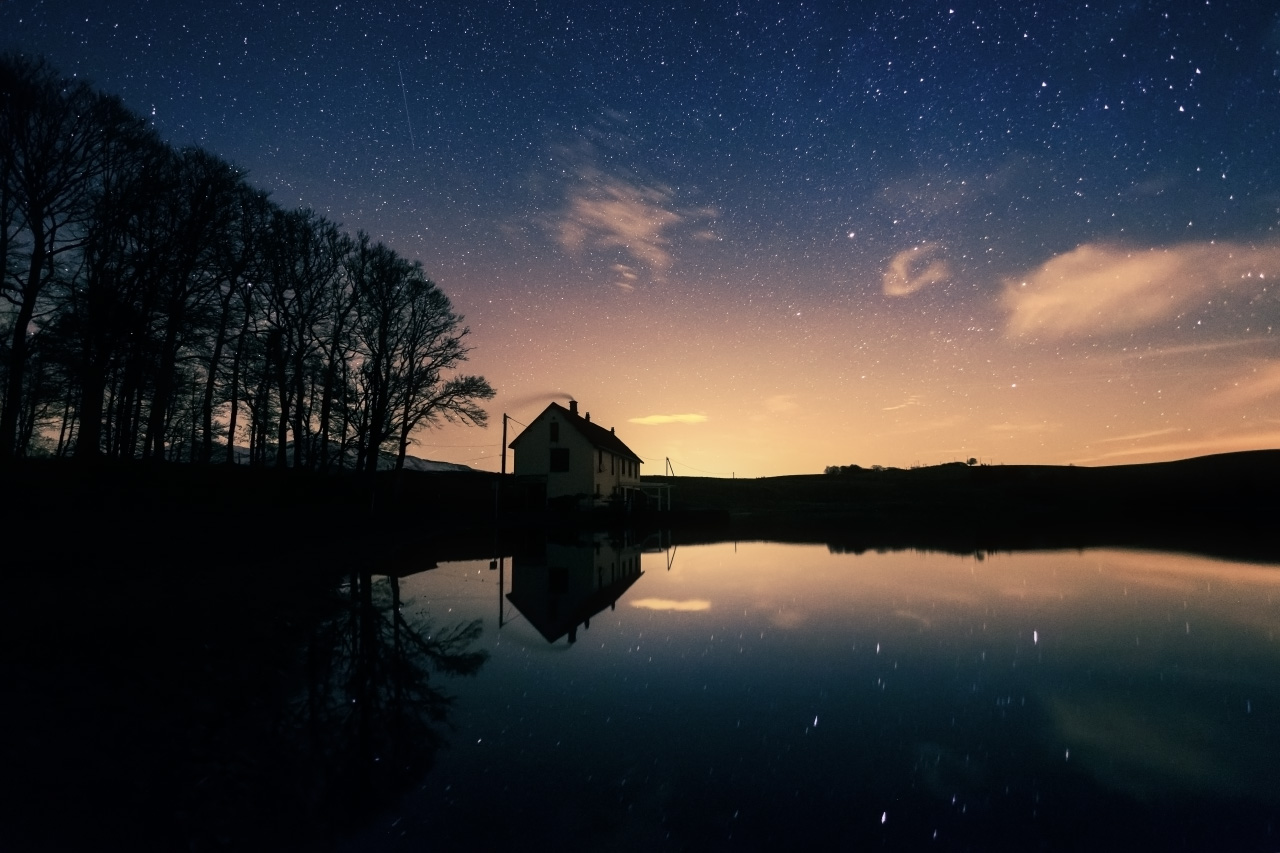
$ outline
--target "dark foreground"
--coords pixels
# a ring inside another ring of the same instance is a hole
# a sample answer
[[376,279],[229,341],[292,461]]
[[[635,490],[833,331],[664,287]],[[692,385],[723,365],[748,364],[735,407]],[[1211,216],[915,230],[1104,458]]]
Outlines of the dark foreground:
[[39,460],[0,472],[0,484],[24,543],[56,542],[70,550],[86,544],[96,555],[99,540],[119,540],[148,549],[172,537],[187,545],[196,537],[219,543],[246,537],[286,550],[372,547],[440,559],[457,558],[540,529],[665,529],[686,540],[761,539],[826,543],[842,550],[920,547],[964,553],[1011,549],[1114,546],[1159,548],[1264,560],[1280,558],[1280,537],[1272,536],[1272,520],[1280,516],[1280,450],[1224,454],[1167,463],[1090,468],[1053,466],[968,466],[958,463],[908,470],[894,469],[748,479],[645,477],[646,482],[671,484],[672,509],[664,512],[604,510],[588,513],[554,513],[525,506],[515,478],[477,472],[381,472],[374,478],[231,467],[129,466],[91,469]]
[[6,685],[0,758],[0,849],[34,850],[129,846],[138,849],[322,848],[352,835],[425,778],[450,736],[451,692],[441,679],[479,672],[489,652],[466,624],[412,623],[401,616],[399,578],[450,560],[520,559],[534,568],[554,551],[588,540],[646,542],[646,530],[622,529],[623,520],[668,529],[658,539],[667,544],[744,540],[824,543],[832,554],[910,548],[982,555],[997,551],[1124,546],[1280,563],[1272,522],[1277,515],[1280,453],[1269,452],[1115,469],[953,467],[739,481],[677,479],[673,514],[574,518],[506,510],[494,525],[494,478],[485,475],[389,476],[372,483],[250,471],[171,468],[83,471],[66,466],[34,464],[2,473],[6,508],[5,594],[0,597],[0,680]]
[[222,542],[199,536],[152,551],[102,540],[97,560],[66,564],[52,546],[10,575],[1,605],[5,735],[0,745],[0,850],[468,849],[773,850],[786,847],[982,850],[1275,850],[1280,781],[1272,756],[1280,746],[1274,627],[1280,602],[1280,567],[1140,551],[1053,551],[958,555],[886,550],[859,555],[756,541],[648,549],[647,541],[562,531],[526,539],[498,558],[441,563],[336,547],[284,555],[245,534]]
[[735,537],[824,543],[851,551],[917,546],[963,553],[1010,549],[1119,546],[1178,550],[1248,559],[1280,559],[1280,538],[1273,535],[1274,520],[1280,516],[1280,451],[1251,451],[1162,463],[1091,468],[1054,466],[969,466],[959,463],[916,469],[861,470],[851,474],[790,476],[744,480],[671,478],[676,504],[690,510],[726,510]]

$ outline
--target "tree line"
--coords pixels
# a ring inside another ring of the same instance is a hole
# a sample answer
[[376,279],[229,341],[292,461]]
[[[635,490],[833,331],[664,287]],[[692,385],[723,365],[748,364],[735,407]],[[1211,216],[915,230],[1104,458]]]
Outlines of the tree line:
[[118,98],[62,75],[44,60],[12,54],[0,57],[0,256],[3,260],[0,316],[0,462],[36,453],[87,459],[131,459],[237,463],[237,447],[247,447],[249,464],[302,468],[376,470],[380,454],[393,451],[401,468],[414,431],[443,419],[484,426],[487,414],[478,404],[495,394],[484,377],[455,373],[469,352],[463,319],[419,265],[360,232],[353,237],[310,209],[284,210],[247,182],[244,172],[200,148],[172,148]]

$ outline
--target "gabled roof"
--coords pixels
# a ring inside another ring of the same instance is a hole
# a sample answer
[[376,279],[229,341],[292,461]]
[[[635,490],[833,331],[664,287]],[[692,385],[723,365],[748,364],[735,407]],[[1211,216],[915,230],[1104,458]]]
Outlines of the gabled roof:
[[[613,431],[600,426],[558,404],[553,402],[537,418],[553,413],[560,415],[565,423],[574,429],[594,447],[643,464],[643,460],[622,442]],[[528,429],[514,439],[509,446],[513,449],[527,433]]]
[[637,571],[619,578],[600,588],[592,590],[587,596],[570,602],[567,614],[561,608],[550,606],[546,592],[539,594],[531,593],[527,585],[513,590],[505,596],[548,642],[554,643],[572,630],[613,605],[644,572]]

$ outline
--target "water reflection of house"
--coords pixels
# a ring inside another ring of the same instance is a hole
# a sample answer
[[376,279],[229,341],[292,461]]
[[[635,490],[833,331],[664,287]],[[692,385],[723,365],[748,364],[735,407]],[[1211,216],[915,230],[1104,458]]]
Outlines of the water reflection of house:
[[567,543],[548,543],[542,553],[518,553],[512,557],[511,589],[506,598],[551,644],[567,635],[570,644],[576,641],[578,628],[589,629],[591,619],[606,609],[613,609],[619,599],[641,575],[641,547],[637,544],[612,539],[602,533]]
[[641,493],[640,468],[642,460],[610,429],[591,422],[589,412],[580,416],[577,401],[571,401],[568,409],[553,402],[509,444],[514,451],[514,473],[532,503],[551,502],[571,503],[578,506],[617,501],[626,503]]

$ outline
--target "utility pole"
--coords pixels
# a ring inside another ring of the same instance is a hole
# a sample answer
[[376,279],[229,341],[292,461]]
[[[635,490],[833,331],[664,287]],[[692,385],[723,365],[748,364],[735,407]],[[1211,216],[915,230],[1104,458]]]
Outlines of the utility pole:
[[503,417],[503,431],[501,453],[500,479],[494,482],[494,514],[495,522],[500,518],[501,512],[501,495],[505,478],[506,470],[507,428],[508,415],[504,412]]

